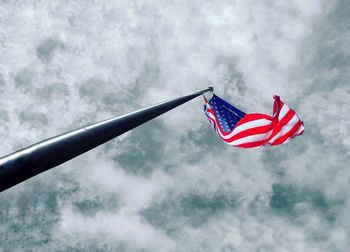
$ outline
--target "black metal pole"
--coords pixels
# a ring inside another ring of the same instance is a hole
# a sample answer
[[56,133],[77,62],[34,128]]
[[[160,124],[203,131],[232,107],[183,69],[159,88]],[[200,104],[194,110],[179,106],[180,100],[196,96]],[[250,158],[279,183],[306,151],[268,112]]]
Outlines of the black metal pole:
[[5,190],[36,175],[41,173],[65,162],[106,142],[146,122],[208,91],[213,91],[213,87],[208,87],[207,89],[169,101],[160,103],[131,113],[106,120],[59,135],[40,142],[15,152],[0,159],[0,192]]

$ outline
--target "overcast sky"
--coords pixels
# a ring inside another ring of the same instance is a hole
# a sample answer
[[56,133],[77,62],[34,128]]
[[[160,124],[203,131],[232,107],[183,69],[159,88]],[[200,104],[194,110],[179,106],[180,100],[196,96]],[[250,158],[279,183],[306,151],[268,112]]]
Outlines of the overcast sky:
[[198,98],[100,147],[0,194],[0,251],[223,251],[271,251],[346,252],[350,246],[350,121],[348,117],[350,109],[350,6],[348,1],[295,0],[277,1],[129,1],[96,1],[0,0],[0,156],[51,136],[162,101],[203,89],[210,85],[214,86],[217,94],[246,112],[272,113],[273,94],[278,94],[290,107],[294,108],[305,122],[305,133],[286,145],[248,150],[229,147],[216,136],[202,111],[203,101]]

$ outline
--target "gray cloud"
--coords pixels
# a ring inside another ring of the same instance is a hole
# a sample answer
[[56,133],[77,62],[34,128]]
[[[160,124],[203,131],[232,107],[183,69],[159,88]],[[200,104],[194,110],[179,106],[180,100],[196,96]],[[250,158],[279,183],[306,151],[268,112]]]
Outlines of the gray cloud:
[[197,99],[80,157],[2,193],[0,209],[0,251],[348,251],[350,236],[350,205],[348,160],[350,155],[349,122],[346,116],[350,107],[348,46],[349,38],[347,1],[330,2],[322,1],[249,1],[244,2],[210,1],[135,2],[125,1],[106,1],[102,4],[91,1],[60,2],[48,1],[0,1],[0,17],[0,154],[4,155],[32,143],[80,126],[201,89],[212,83],[218,94],[247,112],[272,113],[272,95],[280,94],[286,103],[297,110],[305,122],[305,135],[283,146],[250,150],[234,149],[221,142],[215,135],[202,112],[202,100]]

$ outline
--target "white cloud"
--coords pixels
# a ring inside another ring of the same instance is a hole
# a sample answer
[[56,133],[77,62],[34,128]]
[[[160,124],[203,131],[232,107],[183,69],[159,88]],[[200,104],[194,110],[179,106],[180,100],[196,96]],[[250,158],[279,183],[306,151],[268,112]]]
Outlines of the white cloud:
[[99,243],[104,244],[108,244],[108,247],[113,250],[123,243],[127,244],[127,248],[131,250],[140,250],[145,249],[151,251],[169,251],[174,248],[174,242],[162,232],[157,230],[144,221],[137,215],[123,211],[115,213],[102,212],[93,217],[84,217],[67,208],[63,208],[62,212],[60,224],[58,228],[58,236],[61,240],[60,241],[74,246],[79,242],[83,244],[92,240],[95,240]]
[[[0,240],[6,250],[27,250],[102,249],[107,251],[117,248],[134,251],[314,251],[346,251],[349,241],[348,209],[349,201],[349,172],[347,168],[349,153],[349,121],[346,116],[349,109],[347,46],[346,12],[342,2],[308,1],[251,1],[241,2],[213,1],[132,2],[128,1],[106,1],[100,4],[78,0],[73,3],[40,1],[21,3],[7,0],[0,7],[0,135],[0,153],[5,154],[37,141],[83,125],[205,88],[210,84],[214,85],[216,92],[247,112],[272,113],[272,94],[278,94],[302,116],[306,126],[305,135],[284,146],[251,150],[234,149],[217,141],[202,111],[202,99],[194,100],[157,119],[146,128],[138,128],[116,140],[2,194],[5,202],[0,208],[1,236]],[[277,196],[273,185],[280,185],[282,191]],[[276,207],[271,203],[273,196],[277,200]],[[15,233],[19,225],[22,231]]]

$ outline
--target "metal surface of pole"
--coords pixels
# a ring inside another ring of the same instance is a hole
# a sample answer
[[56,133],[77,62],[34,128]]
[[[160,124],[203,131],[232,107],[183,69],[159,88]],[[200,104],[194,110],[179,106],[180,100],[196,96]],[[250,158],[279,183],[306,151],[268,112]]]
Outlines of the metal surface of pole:
[[208,91],[213,91],[212,86],[204,90],[172,100],[164,102],[120,116],[116,117],[83,127],[48,139],[35,144],[3,157],[0,160],[0,192],[5,190],[36,175],[48,170],[98,146],[138,126],[198,96],[203,94]]

